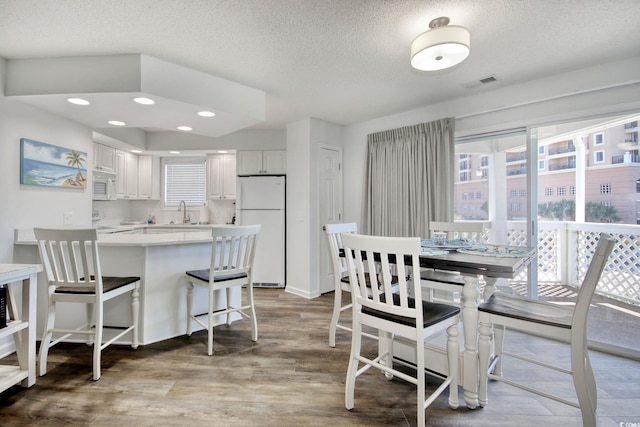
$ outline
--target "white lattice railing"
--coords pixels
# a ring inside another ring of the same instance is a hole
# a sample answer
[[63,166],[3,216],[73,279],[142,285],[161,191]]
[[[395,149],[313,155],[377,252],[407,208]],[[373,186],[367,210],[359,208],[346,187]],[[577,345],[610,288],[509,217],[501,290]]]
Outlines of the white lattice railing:
[[[616,244],[606,266],[596,292],[631,304],[640,305],[640,225],[627,225],[565,222],[538,222],[538,282],[557,283],[577,288],[582,282],[601,232],[608,233],[616,237]],[[508,224],[508,244],[513,245],[526,246],[525,222],[511,220]],[[525,272],[514,280],[527,280]]]

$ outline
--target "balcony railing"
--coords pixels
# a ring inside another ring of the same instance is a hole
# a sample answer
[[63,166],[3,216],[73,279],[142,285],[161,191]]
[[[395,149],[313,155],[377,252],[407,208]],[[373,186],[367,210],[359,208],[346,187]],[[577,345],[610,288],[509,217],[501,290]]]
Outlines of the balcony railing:
[[573,144],[568,146],[558,147],[549,148],[548,153],[548,155],[553,155],[567,153],[571,152],[575,152],[576,148]]
[[[616,244],[605,268],[596,292],[602,295],[632,304],[640,306],[640,225],[624,225],[589,223],[559,222],[549,222],[539,221],[538,226],[538,243],[537,247],[538,281],[562,284],[577,288],[582,282],[601,232],[609,233],[616,238]],[[508,241],[510,245],[526,246],[526,222],[510,221],[508,225]],[[526,280],[526,272],[523,272],[516,280]]]
[[509,176],[520,175],[526,174],[526,168],[521,168],[517,169],[510,169],[507,171],[507,175]]
[[569,169],[574,169],[575,167],[575,162],[568,162],[570,163],[554,164],[549,164],[548,168],[550,172],[551,171]]
[[[625,162],[624,157],[626,156],[622,155],[617,155],[619,156],[612,156],[612,164],[618,164],[623,163]],[[635,154],[633,155],[629,155],[629,162],[634,163],[640,163],[640,155]]]
[[520,152],[522,153],[512,154],[507,154],[506,159],[507,163],[511,162],[522,161],[526,160],[526,152]]

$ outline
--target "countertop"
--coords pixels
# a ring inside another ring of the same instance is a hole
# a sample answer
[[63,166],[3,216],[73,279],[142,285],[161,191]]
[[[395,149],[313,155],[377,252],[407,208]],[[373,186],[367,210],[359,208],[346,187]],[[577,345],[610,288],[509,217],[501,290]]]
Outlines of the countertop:
[[[98,241],[100,246],[135,246],[142,247],[190,244],[211,242],[212,238],[210,228],[213,226],[201,226],[203,231],[175,231],[178,227],[182,228],[188,226],[179,226],[175,227],[166,226],[163,228],[172,229],[165,233],[154,232],[153,234],[116,232],[103,234],[98,234]],[[33,229],[15,229],[14,244],[19,245],[35,245],[36,241],[33,233]],[[129,226],[123,227],[127,230],[132,229]]]

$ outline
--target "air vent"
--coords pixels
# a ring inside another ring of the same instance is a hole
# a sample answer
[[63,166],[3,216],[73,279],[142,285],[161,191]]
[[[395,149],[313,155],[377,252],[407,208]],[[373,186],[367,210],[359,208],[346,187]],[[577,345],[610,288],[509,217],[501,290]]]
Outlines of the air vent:
[[497,81],[497,79],[494,74],[483,78],[476,81],[472,81],[467,83],[463,83],[462,86],[466,88],[472,88]]

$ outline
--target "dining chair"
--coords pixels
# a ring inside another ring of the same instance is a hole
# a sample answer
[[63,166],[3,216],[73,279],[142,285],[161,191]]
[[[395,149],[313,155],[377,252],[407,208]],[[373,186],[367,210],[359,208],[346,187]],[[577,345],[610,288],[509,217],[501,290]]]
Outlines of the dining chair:
[[[209,268],[198,270],[187,271],[187,335],[192,336],[192,320],[207,330],[208,338],[207,352],[210,357],[213,353],[213,337],[214,319],[219,316],[226,315],[227,325],[231,324],[231,314],[236,312],[251,320],[252,336],[252,341],[258,341],[258,331],[253,292],[252,270],[258,235],[260,231],[260,225],[249,225],[245,226],[217,226],[212,228],[213,241]],[[206,313],[198,314],[193,314],[193,297],[195,284],[208,290],[208,308]],[[235,287],[246,287],[247,304],[243,304],[242,294],[239,306],[232,306],[231,301],[231,290]],[[221,291],[226,291],[226,298],[225,309],[216,310],[216,299]]]
[[[73,334],[87,335],[87,344],[93,345],[93,380],[98,380],[101,375],[101,354],[103,350],[126,334],[131,332],[131,345],[135,350],[138,346],[139,293],[140,277],[119,277],[103,276],[101,271],[96,229],[51,229],[35,228],[34,232],[48,282],[47,297],[48,302],[44,332],[39,351],[39,375],[44,376],[47,371],[47,359],[50,348]],[[124,327],[104,325],[104,303],[127,293],[131,296],[131,324]],[[58,302],[86,304],[87,323],[76,329],[63,329],[55,327],[56,311]],[[119,331],[106,341],[104,335],[105,329],[113,329]],[[53,334],[64,334],[54,339]]]
[[334,305],[329,330],[329,345],[335,348],[335,340],[337,329],[345,330],[351,332],[352,328],[343,324],[339,323],[340,314],[352,307],[351,302],[342,304],[342,291],[351,292],[350,288],[346,258],[340,256],[340,252],[343,248],[342,242],[341,233],[357,233],[357,223],[325,224],[325,230],[333,269],[334,291]]
[[[373,236],[345,233],[342,237],[350,281],[353,304],[352,343],[345,387],[345,407],[349,410],[354,409],[355,382],[357,377],[372,367],[382,370],[389,380],[396,376],[417,386],[417,425],[424,425],[426,408],[445,390],[449,388],[449,405],[453,408],[458,408],[458,368],[459,346],[457,339],[460,308],[455,306],[422,301],[420,282],[407,277],[419,277],[419,257],[421,253],[421,239],[408,237],[402,238]],[[426,374],[424,341],[446,332],[448,336],[447,347],[448,371],[441,385],[427,397],[426,392]],[[415,344],[416,376],[410,375],[393,367],[393,341],[394,337],[401,337]],[[382,345],[377,357],[369,358],[362,354],[362,327],[378,329]],[[397,291],[394,291],[392,276],[397,271]],[[378,289],[380,292],[370,292],[369,289]],[[411,272],[415,274],[400,274],[400,272]],[[365,365],[359,369],[360,362]],[[366,287],[369,281],[371,288]]]
[[[422,269],[420,276],[422,284],[426,291],[425,299],[429,301],[438,301],[448,303],[454,302],[456,293],[459,293],[464,285],[464,281],[462,275],[458,272],[429,269]],[[484,222],[444,222],[430,221],[429,226],[430,239],[434,237],[434,233],[441,232],[446,233],[448,240],[459,239],[463,238],[472,240],[478,243],[486,243],[485,234],[487,230],[487,224]]]
[[[487,379],[500,381],[510,385],[557,401],[581,409],[583,426],[596,426],[597,390],[588,352],[587,333],[587,317],[590,304],[596,288],[616,240],[606,233],[602,233],[580,289],[574,306],[562,306],[496,292],[478,307],[480,324],[479,333],[479,363],[480,367],[479,402],[481,406],[487,405]],[[507,378],[503,376],[501,361],[505,355],[572,376],[577,402],[570,400]],[[569,343],[571,370],[529,357],[503,351],[504,333],[507,328],[512,328],[522,332],[533,334]],[[492,334],[495,336],[495,356],[490,360]]]

